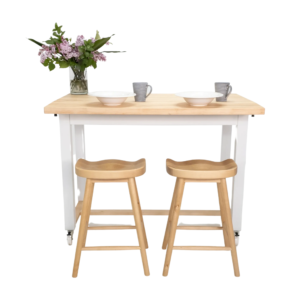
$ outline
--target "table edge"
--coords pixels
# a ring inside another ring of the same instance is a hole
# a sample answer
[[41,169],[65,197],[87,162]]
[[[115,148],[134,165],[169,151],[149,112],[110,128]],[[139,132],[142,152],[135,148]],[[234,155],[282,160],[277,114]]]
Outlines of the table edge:
[[238,109],[237,108],[235,112],[234,109],[229,109],[232,111],[229,113],[225,111],[228,109],[224,109],[224,112],[220,112],[216,113],[207,111],[203,111],[199,113],[200,112],[195,110],[194,114],[190,112],[182,112],[178,113],[178,111],[166,110],[162,110],[158,113],[153,113],[150,111],[145,112],[133,111],[129,113],[125,113],[119,112],[114,113],[108,112],[109,113],[102,112],[100,113],[96,111],[94,112],[90,111],[86,112],[82,112],[82,107],[80,112],[74,112],[74,109],[71,110],[67,108],[65,109],[56,109],[44,107],[44,114],[53,114],[76,115],[129,115],[166,115],[164,116],[173,115],[181,116],[180,115],[186,116],[189,115],[191,116],[196,115],[265,115],[265,108],[261,107],[252,109]]

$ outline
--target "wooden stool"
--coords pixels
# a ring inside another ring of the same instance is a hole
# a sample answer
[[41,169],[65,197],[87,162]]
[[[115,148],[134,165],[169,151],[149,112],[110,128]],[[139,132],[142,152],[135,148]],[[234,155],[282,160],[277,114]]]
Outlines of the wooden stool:
[[[73,270],[73,277],[77,277],[81,255],[81,251],[86,250],[140,250],[145,274],[146,276],[150,276],[146,252],[148,245],[138,194],[135,178],[144,174],[146,170],[145,158],[134,162],[129,162],[118,160],[107,160],[96,162],[91,162],[81,159],[76,162],[76,174],[81,177],[87,178],[83,203],[83,207],[82,211],[76,251]],[[127,182],[129,189],[134,217],[136,226],[108,226],[88,227],[91,208],[94,184],[98,182]],[[88,229],[98,230],[109,229],[136,229],[139,243],[139,246],[113,246],[91,247],[85,247]]]
[[[163,273],[163,276],[167,276],[168,273],[173,249],[178,250],[231,250],[231,252],[235,276],[240,276],[235,242],[230,209],[226,182],[226,178],[235,176],[237,172],[237,166],[235,162],[230,159],[220,162],[215,162],[203,160],[194,160],[182,162],[176,162],[167,158],[167,172],[172,176],[177,177],[176,183],[166,229],[162,248],[167,249]],[[184,189],[185,182],[217,182],[222,226],[223,227],[201,226],[194,226],[181,228],[177,226]],[[222,229],[225,243],[225,247],[201,246],[174,246],[174,238],[175,240],[176,229],[194,229],[205,230]]]

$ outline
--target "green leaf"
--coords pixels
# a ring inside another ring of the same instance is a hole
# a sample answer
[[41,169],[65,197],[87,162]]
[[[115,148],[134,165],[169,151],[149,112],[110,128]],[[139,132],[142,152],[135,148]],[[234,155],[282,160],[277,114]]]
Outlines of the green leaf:
[[125,51],[101,51],[101,53],[123,53],[127,51]]
[[82,73],[84,71],[86,67],[84,65],[80,65],[80,69]]
[[95,70],[97,67],[97,63],[92,59],[91,63],[91,67],[92,65]]
[[55,31],[59,34],[61,34],[61,30],[62,26],[58,26],[56,22],[55,24],[55,28],[53,30],[54,33]]
[[52,45],[53,44],[60,43],[60,39],[55,38],[51,37],[50,38],[50,39],[46,41],[44,41],[48,44]]
[[69,67],[69,63],[66,61],[60,61],[58,62],[61,69],[62,68],[68,68]]
[[101,39],[99,33],[99,32],[97,29],[95,39],[96,41]]
[[89,66],[93,65],[94,60],[91,58],[89,58],[88,63]]
[[29,39],[29,40],[38,45],[42,47],[43,45],[43,44],[33,39]]
[[48,57],[44,62],[43,64],[46,68],[49,64],[49,60],[50,61]]
[[51,71],[55,69],[55,66],[53,62],[51,61],[50,60],[48,67],[50,71]]
[[94,45],[93,46],[93,51],[97,50],[107,43],[113,35],[111,37],[103,38],[99,40],[95,41]]

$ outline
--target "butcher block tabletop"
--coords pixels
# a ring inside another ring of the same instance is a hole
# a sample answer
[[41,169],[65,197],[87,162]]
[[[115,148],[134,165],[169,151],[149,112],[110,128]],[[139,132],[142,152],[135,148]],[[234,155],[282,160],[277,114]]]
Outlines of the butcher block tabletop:
[[51,103],[44,108],[44,114],[76,114],[121,115],[263,115],[265,112],[265,108],[254,102],[236,94],[231,94],[228,98],[227,102],[216,102],[215,100],[207,106],[203,107],[193,107],[188,105],[183,98],[170,94],[151,94],[146,100],[146,102],[135,102],[133,97],[129,97],[122,105],[114,107],[105,106],[99,102],[97,98],[89,95],[71,95],[69,94]]

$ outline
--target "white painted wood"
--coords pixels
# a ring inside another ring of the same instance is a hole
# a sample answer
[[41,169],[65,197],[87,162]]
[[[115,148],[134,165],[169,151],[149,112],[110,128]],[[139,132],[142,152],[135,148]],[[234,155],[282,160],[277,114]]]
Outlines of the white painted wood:
[[239,232],[241,230],[242,218],[242,208],[243,204],[244,184],[245,173],[246,157],[247,136],[248,122],[248,116],[240,115],[238,119],[237,131],[235,145],[235,152],[234,159],[238,167],[237,175],[233,179],[232,202],[231,209],[233,224],[233,228],[235,232]]
[[75,211],[74,179],[73,157],[72,133],[69,115],[59,115],[60,125],[61,154],[62,166],[63,193],[64,204],[65,226],[65,230],[71,231],[75,229],[76,222]]
[[[80,158],[85,158],[84,125],[222,125],[221,160],[230,159],[231,145],[232,125],[237,125],[237,135],[234,158],[238,166],[238,174],[233,178],[232,208],[233,227],[236,232],[241,230],[244,181],[245,171],[246,151],[248,116],[188,116],[162,116],[114,115],[60,115],[61,146],[63,175],[63,188],[64,200],[65,226],[66,230],[70,231],[74,230],[76,225],[75,214],[74,174],[73,153],[73,146],[75,151],[75,157],[76,161]],[[78,178],[77,184],[80,192],[77,200],[83,200],[85,185],[85,179]],[[71,130],[72,126],[75,129]]]
[[230,158],[231,150],[231,142],[232,130],[232,126],[228,125],[223,125],[222,127],[222,131],[221,150],[221,161],[225,160]]
[[160,115],[70,115],[70,123],[74,125],[237,125],[238,117],[237,115],[229,115],[221,116],[223,115],[194,116],[176,115],[178,116]]
[[[75,160],[74,164],[75,163],[80,159],[85,159],[85,142],[84,125],[73,125],[74,135],[73,133],[74,139]],[[77,176],[77,188],[79,193],[78,194],[78,201],[83,201],[84,197],[86,179],[81,177]]]

